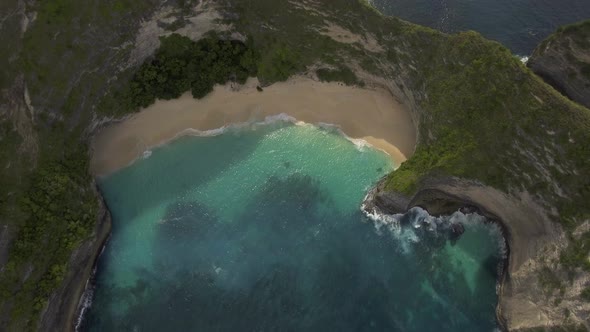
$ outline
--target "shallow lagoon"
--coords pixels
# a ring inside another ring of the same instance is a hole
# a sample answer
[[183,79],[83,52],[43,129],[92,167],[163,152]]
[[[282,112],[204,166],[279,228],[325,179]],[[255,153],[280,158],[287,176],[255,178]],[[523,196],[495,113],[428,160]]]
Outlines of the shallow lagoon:
[[[333,129],[279,122],[231,129],[214,137],[184,137],[153,151],[150,156],[102,180],[100,185],[113,216],[113,233],[98,264],[92,306],[87,312],[81,329],[87,331],[385,331],[491,331],[495,329],[496,281],[497,267],[502,255],[501,238],[497,229],[478,216],[457,213],[451,217],[437,220],[418,208],[405,215],[376,222],[364,217],[359,208],[366,192],[376,181],[395,167],[384,153],[349,141]],[[457,241],[449,241],[440,228],[451,222],[463,222],[467,232]]]

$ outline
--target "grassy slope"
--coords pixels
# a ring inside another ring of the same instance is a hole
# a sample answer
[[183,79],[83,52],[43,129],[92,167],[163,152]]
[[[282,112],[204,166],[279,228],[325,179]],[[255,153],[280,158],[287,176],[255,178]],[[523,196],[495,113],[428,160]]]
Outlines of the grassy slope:
[[[420,128],[420,143],[414,156],[388,178],[389,189],[412,193],[424,177],[443,174],[472,178],[507,192],[530,191],[543,205],[557,207],[564,224],[575,224],[589,215],[590,177],[585,176],[590,168],[590,145],[569,142],[587,142],[590,137],[590,112],[566,100],[534,76],[502,46],[471,32],[450,36],[379,15],[370,7],[355,0],[332,0],[314,9],[314,3],[308,2],[305,8],[286,1],[270,0],[228,0],[220,3],[226,12],[236,14],[228,17],[237,30],[252,37],[252,46],[259,52],[258,75],[265,84],[283,80],[319,62],[339,69],[351,63],[368,72],[391,78],[399,77],[405,87],[415,92],[417,105],[421,109]],[[2,282],[3,316],[12,315],[11,329],[34,328],[38,313],[49,292],[59,281],[72,248],[90,233],[91,226],[80,210],[93,212],[94,198],[82,194],[83,200],[67,192],[87,192],[89,183],[83,162],[86,156],[84,149],[67,149],[71,142],[85,141],[82,130],[91,118],[92,108],[112,86],[107,81],[119,70],[115,67],[125,59],[130,49],[119,47],[132,38],[139,19],[155,9],[149,2],[115,1],[95,1],[81,8],[70,0],[49,0],[39,5],[37,19],[25,36],[19,65],[11,67],[23,71],[39,117],[36,124],[41,150],[33,177],[25,170],[15,176],[3,172],[1,180],[15,190],[3,210],[21,230],[19,238],[34,242],[56,239],[49,250],[12,251],[9,274],[5,270],[0,277],[12,283]],[[371,33],[384,48],[384,52],[370,52],[355,44],[342,44],[316,32],[325,26],[326,19],[354,32]],[[0,141],[3,155],[12,156],[19,137],[6,129],[8,139]],[[40,224],[30,203],[22,205],[15,202],[28,202],[32,196],[47,214],[39,217],[46,222]],[[74,206],[73,215],[62,224],[46,223]],[[10,86],[18,70],[2,76],[2,87]],[[118,84],[125,85],[133,73],[133,68],[120,75]],[[55,178],[67,191],[46,184],[46,178]],[[34,271],[26,282],[22,282],[22,275],[32,265]],[[23,230],[36,224],[29,240]],[[76,155],[77,167],[70,167],[71,155]],[[45,198],[32,188],[46,188]],[[344,68],[343,77],[355,82]]]

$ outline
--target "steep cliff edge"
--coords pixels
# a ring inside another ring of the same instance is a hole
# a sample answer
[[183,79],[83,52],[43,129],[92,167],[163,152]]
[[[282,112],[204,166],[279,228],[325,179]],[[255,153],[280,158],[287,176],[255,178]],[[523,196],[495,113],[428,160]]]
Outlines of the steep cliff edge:
[[590,20],[579,23],[562,27],[555,33],[542,42],[535,50],[528,61],[527,66],[544,79],[549,84],[569,98],[589,108],[590,108]]
[[[577,276],[571,287],[563,288],[558,295],[541,282],[544,273],[549,273],[557,278],[566,279],[565,274],[558,266],[552,266],[551,272],[544,272],[547,263],[557,259],[559,252],[566,250],[567,238],[559,225],[551,221],[540,206],[524,195],[519,199],[478,183],[458,178],[439,178],[425,180],[415,195],[410,198],[396,192],[385,190],[384,181],[379,182],[367,195],[363,207],[369,214],[382,213],[389,214],[402,213],[415,206],[422,207],[433,215],[448,215],[463,209],[483,215],[491,222],[499,224],[506,242],[507,254],[498,286],[499,303],[496,310],[498,322],[504,331],[525,331],[539,329],[586,330],[590,311],[588,303],[579,297],[580,285],[587,284],[589,280],[585,275]],[[572,317],[564,318],[565,309],[572,310]]]
[[38,327],[40,331],[61,331],[65,332],[74,331],[75,326],[71,323],[76,321],[81,303],[79,303],[85,290],[95,264],[107,240],[110,235],[112,223],[111,216],[109,211],[97,188],[96,189],[96,195],[99,199],[99,208],[96,226],[89,240],[84,242],[81,246],[77,248],[71,256],[69,264],[70,268],[61,285],[51,296],[45,311],[41,314],[42,318]]

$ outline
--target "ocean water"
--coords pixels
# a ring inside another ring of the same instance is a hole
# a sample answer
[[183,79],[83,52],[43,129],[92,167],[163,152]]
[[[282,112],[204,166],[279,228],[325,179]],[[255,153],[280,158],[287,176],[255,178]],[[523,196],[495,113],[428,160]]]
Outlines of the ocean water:
[[[99,182],[113,217],[113,233],[98,263],[91,303],[79,329],[83,331],[491,331],[495,330],[496,280],[503,247],[499,230],[479,216],[456,213],[446,218],[433,218],[417,207],[404,215],[367,217],[359,210],[366,191],[379,179],[395,167],[383,152],[350,142],[333,129],[279,122],[234,128],[214,137],[184,137],[152,151],[147,157]],[[466,232],[457,240],[448,237],[449,225],[461,222]]]
[[556,30],[559,26],[576,22],[583,20],[590,19],[590,0],[584,0],[371,0],[374,6],[384,14],[396,16],[409,21],[434,28],[446,32],[454,32],[468,30],[475,30],[490,39],[498,41],[506,46],[516,54],[522,56],[528,56],[540,42]]

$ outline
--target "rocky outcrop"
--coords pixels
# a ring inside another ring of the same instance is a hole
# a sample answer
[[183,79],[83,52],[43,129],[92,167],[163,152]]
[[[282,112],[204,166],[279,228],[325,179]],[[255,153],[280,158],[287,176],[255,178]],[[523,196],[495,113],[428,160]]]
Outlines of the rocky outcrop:
[[497,308],[497,319],[503,330],[510,331],[563,325],[563,310],[575,311],[573,308],[587,308],[579,310],[581,317],[572,317],[570,323],[582,323],[588,318],[583,315],[589,305],[579,301],[578,294],[573,291],[567,291],[559,304],[547,305],[552,299],[538,283],[538,271],[560,251],[558,247],[564,246],[567,241],[561,228],[547,217],[543,209],[536,205],[525,192],[515,197],[475,182],[456,178],[438,178],[424,181],[415,195],[410,199],[400,199],[400,194],[384,190],[383,180],[367,195],[364,208],[372,212],[376,210],[383,213],[402,213],[415,206],[419,206],[435,216],[451,214],[456,211],[475,212],[484,216],[501,227],[506,243],[506,257],[502,267],[503,272],[500,278],[498,290],[499,302]]
[[385,177],[374,187],[367,193],[362,207],[366,212],[379,211],[380,213],[392,215],[406,212],[410,203],[410,199],[403,194],[391,191],[384,191]]
[[589,108],[590,108],[590,20],[581,23],[560,28],[557,32],[541,43],[534,51],[527,64],[533,71],[556,89],[569,98]]
[[71,256],[68,267],[68,272],[60,288],[55,291],[50,298],[45,310],[41,316],[38,329],[40,331],[64,331],[62,332],[74,331],[75,327],[76,317],[79,311],[79,307],[81,299],[91,275],[97,259],[101,252],[104,245],[110,234],[111,228],[111,215],[95,184],[96,195],[99,199],[99,211],[97,223],[93,233]]

